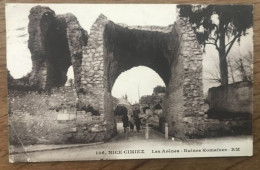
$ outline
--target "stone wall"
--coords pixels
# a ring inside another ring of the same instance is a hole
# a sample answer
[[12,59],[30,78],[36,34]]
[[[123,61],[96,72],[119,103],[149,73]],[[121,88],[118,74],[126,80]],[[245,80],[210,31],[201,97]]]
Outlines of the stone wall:
[[208,96],[207,98],[210,109],[227,112],[234,113],[239,113],[243,112],[252,114],[253,110],[252,109],[253,97],[252,99],[253,91],[253,86],[251,82],[236,82],[238,83],[229,84],[228,86],[224,86],[214,87],[209,89]]
[[152,110],[155,110],[155,108],[157,105],[161,105],[159,106],[162,107],[162,104],[165,97],[165,93],[158,93],[160,94],[156,94],[143,96],[140,98],[139,102],[141,110],[142,113],[144,111],[142,110],[146,107],[148,107]]
[[101,14],[94,23],[91,28],[87,46],[85,47],[83,52],[82,67],[81,76],[82,74],[81,86],[81,90],[79,94],[80,101],[86,105],[92,107],[97,110],[102,114],[106,114],[104,120],[108,122],[106,127],[107,131],[105,138],[107,139],[112,137],[116,132],[116,125],[113,112],[113,101],[112,97],[111,92],[106,89],[106,81],[104,61],[104,42],[103,37],[105,26],[108,21],[106,17]]
[[106,128],[106,123],[103,116],[92,116],[90,113],[80,112],[65,109],[65,110],[59,112],[53,111],[47,111],[43,114],[37,115],[32,115],[28,112],[21,112],[17,110],[13,111],[9,118],[10,125],[9,130],[10,144],[15,145],[20,145],[21,140],[24,145],[43,144],[61,144],[84,143],[88,143],[95,142],[104,141],[104,139]]
[[105,92],[104,79],[104,71],[103,42],[103,38],[104,26],[106,23],[106,17],[102,15],[99,16],[99,17],[92,26],[91,28],[87,46],[85,47],[84,47],[82,63],[82,69],[81,73],[82,77],[81,82],[81,87],[82,91],[81,94],[83,94],[81,100],[88,105],[92,105],[95,109],[100,111],[100,113],[104,113],[104,96]]
[[84,143],[88,143],[106,140],[106,127],[107,121],[105,121],[104,115],[97,116],[93,116],[91,112],[77,111],[77,97],[76,90],[68,87],[62,87],[64,88],[54,89],[48,93],[43,92],[41,93],[35,92],[23,93],[19,91],[9,91],[9,99],[10,103],[9,116],[9,130],[10,144],[19,145],[20,143],[18,136],[24,145],[41,144]]
[[202,107],[203,103],[204,105],[202,87],[203,87],[202,80],[202,53],[198,43],[195,37],[195,34],[190,25],[188,21],[184,18],[179,18],[174,25],[174,30],[171,35],[172,39],[171,45],[175,45],[173,52],[174,59],[171,66],[171,75],[169,83],[163,108],[167,108],[164,112],[165,117],[169,127],[169,134],[176,137],[183,138],[187,137],[189,133],[192,133],[191,127],[196,126],[195,124],[191,124],[187,127],[187,122],[185,122],[185,117],[193,117],[195,118],[205,116]]

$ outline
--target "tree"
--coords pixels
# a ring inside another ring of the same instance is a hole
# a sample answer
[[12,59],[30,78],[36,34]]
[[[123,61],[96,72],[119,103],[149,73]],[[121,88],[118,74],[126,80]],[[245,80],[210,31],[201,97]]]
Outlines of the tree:
[[247,81],[252,82],[253,80],[253,66],[252,68],[253,62],[252,54],[250,51],[248,54],[243,56],[244,57],[235,57],[234,56],[233,61],[231,65],[231,69],[232,67],[234,71],[235,72],[233,73],[237,75],[236,77],[238,77],[239,81]]
[[125,94],[121,97],[124,99],[128,101],[128,96],[129,95]]
[[179,10],[179,17],[187,17],[192,25],[197,37],[198,42],[203,45],[205,50],[205,45],[210,44],[215,46],[218,52],[219,58],[219,64],[220,72],[221,84],[224,85],[228,84],[228,72],[227,57],[233,45],[236,41],[240,41],[241,36],[245,36],[247,29],[251,28],[253,24],[253,5],[176,5]]
[[[236,82],[241,81],[245,81],[252,82],[253,80],[253,59],[252,54],[250,51],[246,54],[241,55],[240,53],[233,53],[227,57],[228,65],[228,69],[230,73],[229,76],[229,81],[233,83]],[[206,72],[206,80],[213,83],[221,84],[221,80],[218,66],[216,61],[214,61],[215,65],[211,68],[211,70]]]
[[166,92],[166,88],[162,86],[158,86],[160,85],[156,86],[153,90],[153,94],[164,93]]
[[9,70],[7,70],[7,77],[8,83],[14,82],[13,81],[14,79]]

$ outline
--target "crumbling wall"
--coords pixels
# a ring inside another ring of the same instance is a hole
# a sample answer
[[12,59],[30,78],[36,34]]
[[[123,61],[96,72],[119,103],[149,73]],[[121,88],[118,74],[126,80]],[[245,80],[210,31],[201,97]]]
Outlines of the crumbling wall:
[[69,67],[73,65],[74,72],[75,82],[77,89],[80,85],[80,76],[82,53],[82,47],[87,44],[87,32],[81,28],[75,16],[71,14],[60,15],[56,16],[54,11],[47,7],[37,6],[31,9],[29,17],[29,39],[28,46],[32,55],[31,55],[33,66],[32,71],[30,74],[30,86],[36,86],[42,89],[50,89],[54,87],[59,87],[63,86],[66,82],[67,78],[66,74]]
[[107,122],[106,127],[106,133],[104,137],[106,139],[111,138],[116,132],[116,123],[114,118],[113,109],[113,101],[111,93],[107,90],[105,85],[106,77],[104,71],[104,42],[103,37],[105,26],[108,21],[106,17],[101,14],[94,23],[91,28],[87,46],[86,45],[83,51],[82,67],[81,76],[82,76],[81,81],[81,88],[79,92],[79,99],[82,104],[89,107],[93,107],[95,111],[96,110],[101,114],[105,114],[104,121]]
[[180,18],[175,22],[173,31],[171,34],[172,40],[170,45],[175,46],[172,56],[173,56],[173,61],[171,64],[171,72],[170,79],[165,98],[164,103],[164,107],[165,109],[163,113],[167,123],[169,127],[169,135],[181,138],[185,138],[188,137],[188,134],[193,132],[191,128],[197,125],[193,124],[195,123],[188,124],[185,121],[185,117],[194,117],[195,119],[199,119],[196,117],[203,117],[204,113],[202,109],[203,102],[203,95],[202,91],[203,87],[202,80],[202,53],[198,43],[195,37],[195,34],[190,25],[188,21],[184,18]]
[[45,61],[46,59],[46,49],[45,45],[46,33],[49,27],[54,21],[54,15],[55,15],[54,11],[47,7],[36,6],[30,10],[29,21],[28,29],[29,35],[28,47],[31,53],[32,65],[32,70],[30,78],[30,83],[31,85],[35,85],[39,87],[44,88],[46,84],[47,76],[47,66]]
[[87,105],[92,106],[95,110],[99,110],[100,113],[104,113],[104,96],[106,89],[105,90],[104,75],[104,68],[103,45],[103,36],[104,26],[106,23],[106,17],[102,15],[99,16],[99,17],[92,26],[90,32],[88,43],[89,44],[85,47],[84,47],[82,63],[81,69],[82,67],[81,76],[82,74],[81,83],[81,89],[79,93],[79,97],[81,101]]
[[230,84],[226,86],[222,86],[210,88],[208,92],[208,96],[207,98],[210,109],[224,112],[235,113],[239,113],[243,112],[247,113],[252,114],[252,103],[253,86],[251,82],[235,82],[237,83]]
[[105,139],[106,133],[106,121],[104,121],[104,115],[94,116],[91,112],[79,111],[77,108],[77,96],[76,89],[69,87],[58,88],[53,89],[49,92],[29,92],[27,93],[15,90],[9,91],[9,124],[10,124],[9,131],[10,145],[20,145],[21,140],[24,145],[41,144],[84,143],[88,143],[107,140]]

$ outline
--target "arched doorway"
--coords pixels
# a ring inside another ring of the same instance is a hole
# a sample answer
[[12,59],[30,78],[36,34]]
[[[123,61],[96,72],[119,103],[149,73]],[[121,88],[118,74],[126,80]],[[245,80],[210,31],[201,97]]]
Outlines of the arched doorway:
[[156,72],[162,79],[166,87],[165,100],[163,103],[163,116],[169,127],[169,135],[183,137],[189,133],[189,128],[184,121],[185,117],[191,115],[195,117],[202,112],[201,102],[203,102],[202,79],[202,59],[201,52],[196,41],[194,40],[194,36],[192,28],[183,26],[187,23],[176,23],[167,27],[157,27],[151,26],[139,27],[141,26],[133,27],[117,24],[108,20],[104,15],[100,15],[91,29],[93,32],[89,38],[88,44],[84,51],[83,58],[81,86],[83,90],[79,95],[82,102],[92,105],[98,110],[106,115],[106,119],[109,123],[107,127],[107,131],[114,132],[115,126],[114,121],[112,89],[116,80],[121,73],[137,66],[145,66],[150,68]]
[[[114,101],[118,102],[117,106],[114,111],[116,114],[120,108],[123,111],[120,106],[124,106],[127,107],[129,120],[131,119],[133,126],[134,124],[134,128],[132,131],[136,132],[136,124],[135,122],[137,115],[140,120],[141,124],[140,130],[145,128],[147,122],[152,123],[157,122],[156,127],[160,126],[159,125],[159,119],[154,109],[153,110],[154,105],[158,103],[163,101],[163,97],[160,97],[156,91],[157,87],[164,87],[165,85],[163,81],[159,75],[153,70],[148,67],[142,66],[137,66],[139,67],[134,67],[120,74],[117,78],[114,84],[111,92],[113,97],[114,97]],[[120,118],[114,114],[117,121],[117,130],[122,129],[122,125],[118,123],[122,120],[121,116]]]
[[128,111],[126,107],[121,105],[120,105],[116,106],[116,107],[114,111],[114,114],[116,122],[116,126],[117,130],[118,133],[122,133],[123,131],[123,122],[122,120],[123,116],[128,114]]

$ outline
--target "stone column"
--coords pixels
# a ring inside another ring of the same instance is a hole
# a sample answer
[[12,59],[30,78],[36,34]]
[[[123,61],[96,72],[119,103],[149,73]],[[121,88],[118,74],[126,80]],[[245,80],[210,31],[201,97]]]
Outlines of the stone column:
[[106,81],[104,69],[104,42],[103,38],[104,30],[106,25],[109,21],[105,16],[101,14],[95,22],[91,28],[87,46],[84,48],[81,69],[82,67],[81,74],[81,89],[79,92],[79,98],[81,102],[87,106],[91,106],[92,107],[101,114],[105,115],[104,121],[107,123],[106,132],[104,137],[104,141],[109,138],[114,134],[116,129],[115,126],[116,126],[113,113],[113,99],[110,93],[106,87]]
[[81,88],[84,92],[80,94],[84,94],[83,95],[80,100],[87,105],[91,106],[101,114],[104,113],[104,96],[105,92],[104,79],[104,70],[103,39],[103,34],[105,25],[107,20],[105,16],[101,15],[99,17],[93,25],[90,31],[90,33],[87,46],[84,48],[81,69],[82,67],[81,74],[82,78],[81,79]]
[[202,72],[202,52],[198,43],[196,39],[196,36],[189,22],[185,18],[181,18],[175,23],[175,27],[176,35],[179,40],[179,49],[175,52],[175,56],[172,63],[171,68],[171,76],[170,81],[168,87],[168,94],[166,97],[165,108],[166,106],[166,120],[169,126],[169,135],[174,136],[178,138],[187,138],[191,137],[196,129],[197,124],[196,123],[199,118],[204,116],[203,107],[203,95]]
[[48,30],[50,25],[54,22],[55,12],[49,8],[40,6],[35,6],[30,10],[29,21],[28,29],[29,35],[28,47],[31,53],[31,58],[33,67],[29,77],[29,80],[30,86],[34,86],[38,88],[44,89],[46,85],[47,77],[47,65],[46,61],[47,55],[45,43],[46,39],[46,33]]

